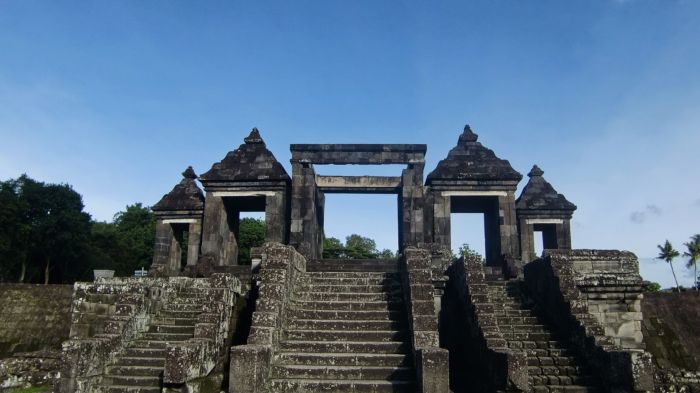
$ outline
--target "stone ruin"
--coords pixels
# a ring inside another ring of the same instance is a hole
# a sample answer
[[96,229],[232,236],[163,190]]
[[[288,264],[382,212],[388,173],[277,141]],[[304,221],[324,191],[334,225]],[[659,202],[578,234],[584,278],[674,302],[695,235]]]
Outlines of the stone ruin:
[[[697,391],[697,378],[659,368],[646,348],[642,328],[642,281],[634,254],[611,250],[571,250],[571,219],[576,207],[543,178],[543,171],[534,164],[522,193],[515,197],[522,175],[480,142],[468,125],[449,154],[424,178],[426,144],[291,144],[291,177],[268,149],[256,128],[240,146],[198,177],[190,166],[180,182],[153,207],[157,220],[153,263],[147,278],[103,278],[74,285],[69,341],[64,342],[57,391],[62,392],[348,392],[613,392]],[[323,260],[324,204],[326,193],[394,194],[398,197],[398,260]],[[485,259],[471,255],[454,260],[450,236],[451,213],[484,213]],[[265,212],[266,244],[252,251],[252,266],[238,260],[240,212]],[[317,173],[315,165],[384,165],[406,165],[396,176],[327,176]],[[543,255],[535,255],[535,232],[542,232]]]

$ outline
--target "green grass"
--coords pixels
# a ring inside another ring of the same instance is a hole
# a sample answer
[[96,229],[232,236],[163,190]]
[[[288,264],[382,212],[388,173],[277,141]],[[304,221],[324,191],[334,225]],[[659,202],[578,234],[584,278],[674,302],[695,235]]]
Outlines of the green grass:
[[33,386],[25,388],[12,388],[5,391],[7,393],[44,393],[51,392],[53,388],[49,385],[43,385],[41,386]]

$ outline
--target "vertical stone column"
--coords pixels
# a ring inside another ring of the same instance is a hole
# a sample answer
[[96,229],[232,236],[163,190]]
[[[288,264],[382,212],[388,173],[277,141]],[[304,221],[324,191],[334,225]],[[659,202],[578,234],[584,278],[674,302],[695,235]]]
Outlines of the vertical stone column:
[[197,220],[189,224],[188,235],[188,244],[187,265],[192,266],[196,264],[199,256],[201,237],[202,228],[202,224],[201,220]]
[[232,226],[235,227],[238,216],[236,213],[235,217],[229,217],[223,200],[220,196],[216,196],[211,192],[207,192],[202,228],[202,233],[201,254],[213,257],[217,265],[235,265],[237,262],[238,249]]
[[168,274],[175,274],[179,272],[181,268],[181,264],[182,252],[181,243],[183,236],[183,232],[181,227],[175,228],[171,225],[170,225],[174,234],[171,238],[171,243],[169,249],[169,256],[168,260],[167,269]]
[[402,171],[402,183],[401,192],[399,200],[400,204],[400,220],[399,227],[401,242],[400,247],[403,251],[404,247],[415,246],[424,242],[424,224],[423,220],[424,188],[422,183],[424,166],[421,162],[416,164],[409,164],[408,168]]
[[508,191],[506,196],[498,196],[498,214],[500,242],[500,253],[496,257],[500,260],[501,254],[508,254],[514,257],[516,257],[520,255],[515,204],[515,195],[514,191]]
[[285,191],[279,191],[272,195],[266,196],[265,214],[266,228],[266,241],[282,243],[282,244],[286,243],[287,236],[286,233],[286,218],[287,214],[286,209],[287,207]]
[[158,219],[156,223],[156,229],[153,260],[150,272],[158,272],[155,274],[163,274],[170,267],[171,249],[174,241],[176,243],[172,226],[170,224],[164,223],[162,219]]
[[292,182],[291,211],[291,220],[290,243],[303,255],[308,259],[315,259],[320,257],[321,247],[319,240],[318,219],[316,209],[316,205],[318,198],[315,181],[315,173],[313,168],[310,164],[295,162],[291,164],[293,169]]
[[451,198],[448,196],[444,196],[440,193],[432,192],[433,206],[433,242],[445,246],[449,249],[451,249]]
[[520,241],[521,253],[521,260],[525,263],[529,262],[537,258],[535,253],[534,240],[534,229],[532,224],[528,224],[526,218],[522,217],[518,220],[519,224]]
[[563,250],[571,250],[572,248],[571,236],[570,219],[564,219],[562,224],[556,224],[556,230],[557,240],[558,249]]

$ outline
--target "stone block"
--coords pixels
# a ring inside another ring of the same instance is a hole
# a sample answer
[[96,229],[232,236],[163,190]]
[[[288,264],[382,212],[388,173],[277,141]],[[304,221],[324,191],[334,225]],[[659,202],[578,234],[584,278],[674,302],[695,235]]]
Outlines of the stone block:
[[449,352],[444,349],[436,347],[427,347],[425,348],[419,348],[416,352],[416,363],[418,370],[420,389],[421,393],[449,393]]
[[266,374],[269,369],[271,360],[271,348],[268,346],[256,345],[245,345],[241,346],[236,346],[231,348],[231,361],[229,383],[229,393],[262,393],[266,391],[266,387],[268,383]]

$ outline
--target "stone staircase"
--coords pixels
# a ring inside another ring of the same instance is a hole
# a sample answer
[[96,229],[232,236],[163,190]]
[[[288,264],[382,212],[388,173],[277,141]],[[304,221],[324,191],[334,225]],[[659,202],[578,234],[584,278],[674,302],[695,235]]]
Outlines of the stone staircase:
[[384,273],[376,266],[364,271],[350,262],[318,262],[305,275],[296,289],[294,298],[287,313],[279,350],[273,359],[271,388],[272,392],[414,392],[416,376],[410,345],[407,316],[398,275],[395,271],[396,263],[386,264]]
[[522,295],[522,280],[512,280],[508,281],[493,279],[488,282],[489,296],[494,305],[499,327],[510,348],[519,351],[524,351],[527,356],[529,385],[534,393],[557,392],[586,393],[598,392],[595,379],[571,351],[565,341],[558,339],[555,333],[545,325],[541,323]]
[[154,320],[150,325],[147,331],[128,344],[124,351],[117,356],[114,361],[106,367],[106,372],[97,388],[99,393],[161,393],[162,375],[165,363],[166,344],[185,341],[193,337],[198,315],[201,313],[208,298],[205,292],[194,288],[188,288],[178,292],[176,299],[172,302],[167,303],[156,315]]

